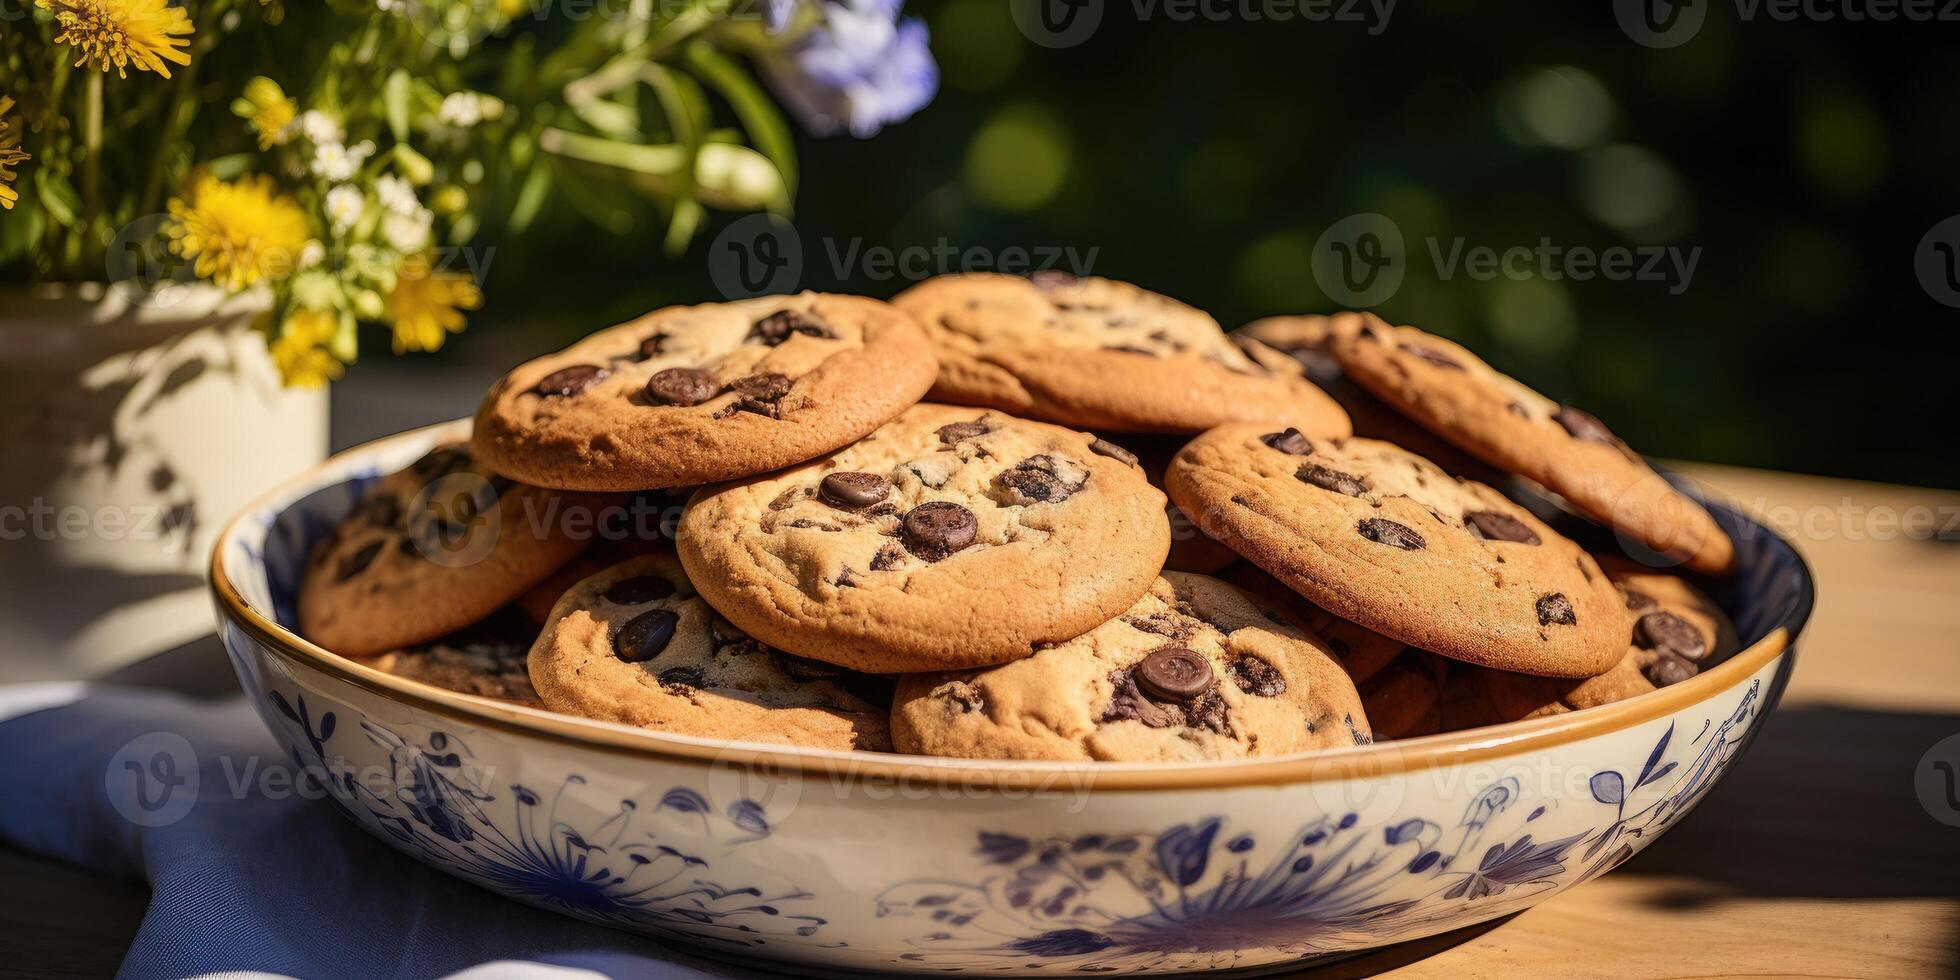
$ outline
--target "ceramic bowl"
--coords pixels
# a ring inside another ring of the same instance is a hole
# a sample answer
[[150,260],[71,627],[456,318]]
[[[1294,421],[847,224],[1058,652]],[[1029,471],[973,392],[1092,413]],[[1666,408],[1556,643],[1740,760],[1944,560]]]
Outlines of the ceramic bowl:
[[1155,972],[1270,968],[1347,954],[1475,924],[1531,906],[1617,866],[1688,814],[1747,747],[1789,676],[1814,587],[1799,555],[1779,536],[1721,506],[1714,513],[1739,544],[1741,572],[1717,594],[1747,642],[1741,653],[1681,684],[1599,709],[1485,729],[1287,758],[1197,765],[1069,764],[950,760],[712,741],[660,734],[458,695],[391,676],[317,647],[293,631],[296,586],[309,546],[349,510],[365,483],[468,431],[461,422],[403,434],[343,454],[250,506],[221,535],[212,574],[223,638],[244,688],[277,738],[298,760],[323,772],[334,804],[369,832],[419,860],[520,902],[729,956],[828,971]]

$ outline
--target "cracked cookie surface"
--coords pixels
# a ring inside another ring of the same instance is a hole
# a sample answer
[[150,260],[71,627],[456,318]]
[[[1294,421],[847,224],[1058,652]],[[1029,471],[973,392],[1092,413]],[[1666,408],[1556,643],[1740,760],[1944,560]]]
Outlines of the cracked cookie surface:
[[675,734],[835,749],[889,750],[888,681],[782,653],[754,640],[718,616],[697,593],[674,556],[660,553],[626,561],[583,581],[564,595],[530,653],[529,672],[541,700],[553,710]]
[[1628,616],[1613,586],[1592,557],[1492,488],[1457,478],[1392,444],[1367,439],[1313,440],[1295,431],[1234,424],[1197,437],[1173,460],[1166,479],[1172,496],[1201,528],[1328,612],[1413,646],[1472,663],[1552,676],[1587,677],[1604,671],[1623,655]]
[[1701,504],[1679,492],[1594,416],[1546,397],[1495,369],[1462,346],[1409,326],[1392,327],[1370,314],[1358,314],[1336,326],[1325,344],[1347,375],[1397,410],[1467,452],[1503,470],[1526,477],[1563,496],[1578,511],[1701,573],[1725,574],[1735,565],[1733,544]]
[[474,440],[485,459],[500,472],[536,485],[585,490],[640,490],[693,485],[748,476],[801,462],[849,443],[921,399],[938,370],[929,342],[915,321],[887,304],[859,297],[806,293],[716,304],[665,308],[597,333],[561,351],[519,366],[494,385],[477,413]]
[[918,284],[892,299],[894,304],[918,317],[938,352],[942,370],[930,396],[936,401],[987,406],[1075,427],[1116,432],[1197,432],[1228,421],[1268,421],[1331,437],[1350,431],[1345,413],[1292,363],[1255,359],[1235,345],[1209,315],[1171,299],[1122,282],[1038,272],[1032,279],[996,274],[949,274]]
[[481,621],[541,581],[585,547],[575,515],[596,516],[615,503],[611,496],[560,492],[515,483],[490,471],[464,442],[439,446],[405,469],[376,480],[353,510],[310,555],[298,596],[300,631],[314,642],[344,656],[372,656],[432,641]]
[[1148,483],[1130,454],[1092,436],[983,409],[921,404],[840,452],[783,472],[699,492],[680,524],[679,554],[704,596],[729,619],[756,637],[795,653],[862,670],[902,672],[981,666],[1028,656],[1035,644],[1070,639],[1126,610],[1152,584],[1170,540],[1163,495]]
[[1252,597],[1218,580],[1195,574],[1167,572],[1128,611],[1080,637],[1044,648],[1026,659],[982,670],[901,677],[893,709],[894,746],[901,752],[972,758],[1175,762],[1268,757],[1368,743],[1371,731],[1354,685],[1324,646]]

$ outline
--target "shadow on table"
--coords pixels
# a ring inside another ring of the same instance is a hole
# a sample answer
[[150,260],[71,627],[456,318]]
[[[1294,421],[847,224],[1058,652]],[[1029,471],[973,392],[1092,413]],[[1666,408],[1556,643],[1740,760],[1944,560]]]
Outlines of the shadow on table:
[[[1663,894],[1657,901],[1685,909],[1719,897],[1724,891],[1762,897],[1825,898],[1927,898],[1960,896],[1960,829],[1937,821],[1914,792],[1915,767],[1934,744],[1960,733],[1960,715],[1881,712],[1837,706],[1806,706],[1772,712],[1760,736],[1706,800],[1675,829],[1614,873],[1687,877],[1718,886],[1712,893]],[[1960,763],[1960,747],[1949,753]]]

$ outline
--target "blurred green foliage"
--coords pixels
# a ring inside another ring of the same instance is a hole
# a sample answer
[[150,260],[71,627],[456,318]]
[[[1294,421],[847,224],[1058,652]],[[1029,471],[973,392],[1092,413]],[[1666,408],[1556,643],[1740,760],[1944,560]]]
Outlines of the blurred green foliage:
[[[1398,4],[1378,35],[1359,23],[1139,20],[1132,2],[1104,2],[1100,29],[1080,46],[1051,51],[1023,39],[1002,0],[915,0],[907,11],[927,18],[945,82],[934,105],[872,141],[799,139],[803,176],[794,220],[806,254],[803,286],[890,295],[906,282],[832,264],[824,243],[906,246],[1070,246],[1094,251],[1091,271],[1135,281],[1208,309],[1229,327],[1261,314],[1337,309],[1312,276],[1309,257],[1323,228],[1350,214],[1375,211],[1393,218],[1408,242],[1408,277],[1379,313],[1455,337],[1551,395],[1592,409],[1647,453],[1931,485],[1960,486],[1960,458],[1934,420],[1956,416],[1947,372],[1956,361],[1955,311],[1932,301],[1914,276],[1912,252],[1929,227],[1960,209],[1960,142],[1951,123],[1951,94],[1960,87],[1952,24],[1742,22],[1733,5],[1709,4],[1706,24],[1689,44],[1661,51],[1634,44],[1616,26],[1610,4]],[[567,338],[661,303],[712,299],[705,254],[714,226],[679,263],[661,261],[657,224],[640,224],[615,245],[572,230],[500,243],[485,320],[549,320]],[[1500,249],[1548,240],[1562,248],[1661,245],[1701,251],[1691,281],[1675,295],[1667,282],[1443,277],[1428,255],[1427,239]]]

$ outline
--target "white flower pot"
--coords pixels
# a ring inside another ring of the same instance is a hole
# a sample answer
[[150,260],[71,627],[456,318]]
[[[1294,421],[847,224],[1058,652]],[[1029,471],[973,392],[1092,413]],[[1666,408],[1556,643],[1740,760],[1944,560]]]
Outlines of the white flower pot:
[[205,285],[167,285],[153,292],[122,286],[79,285],[0,293],[0,527],[0,680],[74,679],[96,676],[195,639],[213,630],[204,587],[207,558],[220,523],[263,489],[322,460],[327,449],[328,404],[325,390],[285,390],[252,319],[267,307],[264,295],[229,296]]

